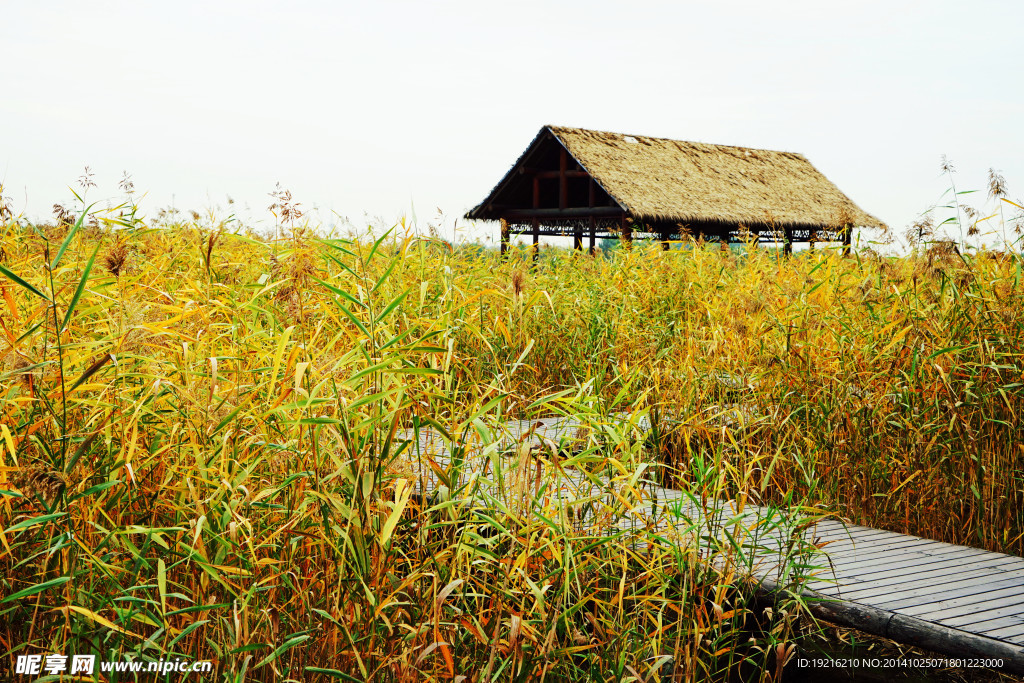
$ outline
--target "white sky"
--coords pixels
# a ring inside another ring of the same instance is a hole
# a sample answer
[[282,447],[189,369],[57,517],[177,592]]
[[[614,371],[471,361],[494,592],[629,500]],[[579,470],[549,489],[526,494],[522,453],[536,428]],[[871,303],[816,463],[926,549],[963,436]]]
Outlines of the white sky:
[[390,223],[414,208],[422,225],[443,209],[448,232],[454,219],[482,199],[545,123],[801,152],[857,203],[901,232],[949,186],[939,170],[942,153],[955,163],[957,190],[977,189],[965,200],[979,208],[986,203],[987,168],[1003,171],[1013,199],[1024,197],[1024,3],[1019,0],[843,1],[589,2],[183,2],[5,2],[0,30],[0,177],[18,212],[35,219],[49,218],[52,203],[72,199],[68,187],[91,165],[99,185],[87,198],[118,200],[121,172],[130,171],[149,216],[164,206],[201,210],[236,199],[235,211],[249,222],[273,225],[268,194],[278,181],[328,223],[333,210],[361,225],[376,217]]

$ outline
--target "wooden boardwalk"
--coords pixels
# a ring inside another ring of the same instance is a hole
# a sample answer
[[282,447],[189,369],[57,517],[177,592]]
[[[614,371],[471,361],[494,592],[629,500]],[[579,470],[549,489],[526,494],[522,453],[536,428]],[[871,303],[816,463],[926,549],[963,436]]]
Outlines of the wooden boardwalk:
[[[550,464],[579,448],[578,439],[602,438],[602,423],[585,425],[573,418],[549,418],[541,420],[503,423],[453,452],[450,442],[434,429],[404,431],[399,437],[410,442],[400,465],[427,501],[467,496],[489,506],[497,501],[525,512],[524,503],[558,511],[562,522],[579,530],[623,531],[623,538],[641,552],[648,541],[709,546],[722,539],[724,529],[743,543],[733,560],[748,570],[750,578],[770,593],[793,588],[793,577],[779,575],[784,568],[803,561],[808,575],[798,590],[816,617],[950,657],[1001,659],[1006,670],[1024,674],[1024,559],[826,519],[804,529],[783,510],[747,505],[738,510],[734,501],[698,500],[681,491],[656,486],[641,474],[625,472],[610,478]],[[615,417],[605,437],[614,440],[631,431],[635,438],[650,428],[645,418]],[[779,559],[797,549],[787,562]]]

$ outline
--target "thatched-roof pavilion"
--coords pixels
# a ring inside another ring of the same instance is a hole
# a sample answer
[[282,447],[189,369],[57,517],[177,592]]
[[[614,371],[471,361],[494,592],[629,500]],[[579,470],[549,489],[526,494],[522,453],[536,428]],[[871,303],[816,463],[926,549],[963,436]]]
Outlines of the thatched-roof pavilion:
[[531,234],[536,245],[540,235],[573,236],[575,248],[581,248],[586,233],[593,251],[597,237],[628,240],[641,233],[659,238],[667,248],[669,240],[685,235],[728,243],[754,233],[761,241],[783,243],[788,252],[794,242],[841,241],[848,246],[853,227],[885,227],[881,221],[861,209],[800,154],[665,139],[546,125],[485,200],[465,215],[471,219],[502,220],[502,252],[511,234]]

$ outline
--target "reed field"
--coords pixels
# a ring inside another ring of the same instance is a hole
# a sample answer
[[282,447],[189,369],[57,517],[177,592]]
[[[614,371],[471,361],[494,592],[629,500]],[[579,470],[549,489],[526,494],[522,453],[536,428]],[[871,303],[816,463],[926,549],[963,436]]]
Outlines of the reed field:
[[[817,248],[788,257],[751,245],[737,252],[701,244],[665,251],[644,244],[595,257],[546,248],[535,267],[525,250],[509,254],[408,235],[402,225],[380,238],[328,238],[292,217],[275,240],[230,230],[212,218],[152,225],[124,211],[88,221],[79,212],[44,227],[5,217],[0,235],[0,659],[51,652],[93,653],[101,658],[212,660],[217,681],[635,681],[776,680],[810,626],[797,596],[766,604],[744,570],[741,541],[694,526],[671,538],[652,529],[567,524],[565,511],[544,495],[543,481],[565,467],[604,477],[618,493],[614,506],[648,505],[637,492],[644,478],[683,490],[707,507],[722,499],[786,510],[795,529],[827,514],[861,524],[1019,555],[1024,551],[1024,377],[1021,260],[1016,254],[977,252],[963,256],[935,245],[900,258]],[[572,415],[586,425],[573,446],[539,464],[538,485],[492,496],[500,481],[514,482],[516,464],[458,487],[457,470],[473,451],[492,458],[503,421]],[[448,434],[455,458],[437,469],[445,491],[421,496],[410,473],[410,429]],[[796,540],[784,553],[782,578],[795,585],[828,563],[818,548]],[[645,415],[657,428],[648,433],[620,415]]]

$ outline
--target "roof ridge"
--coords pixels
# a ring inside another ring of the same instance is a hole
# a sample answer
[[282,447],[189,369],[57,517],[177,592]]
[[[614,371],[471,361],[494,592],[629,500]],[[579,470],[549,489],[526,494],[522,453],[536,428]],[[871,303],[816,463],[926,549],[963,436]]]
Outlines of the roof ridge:
[[735,149],[793,155],[802,158],[806,158],[802,153],[761,147],[752,147],[740,145],[727,145],[696,140],[686,140],[675,138],[660,137],[634,133],[623,133],[593,129],[549,124],[542,126],[554,132],[558,130],[575,131],[624,138],[628,137],[639,138],[660,142],[668,142],[707,146],[722,149]]

